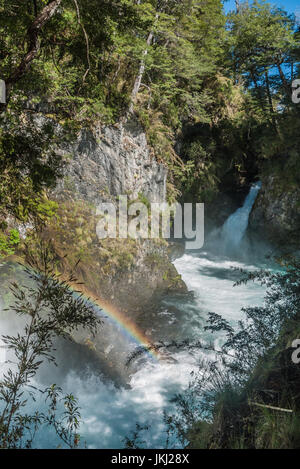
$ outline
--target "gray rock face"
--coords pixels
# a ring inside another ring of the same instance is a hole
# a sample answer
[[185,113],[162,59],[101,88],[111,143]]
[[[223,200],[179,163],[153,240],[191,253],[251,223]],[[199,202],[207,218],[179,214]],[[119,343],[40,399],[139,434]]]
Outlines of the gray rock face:
[[249,225],[251,229],[263,234],[268,240],[283,248],[290,247],[298,249],[300,246],[300,188],[290,188],[287,192],[279,189],[274,176],[270,176],[263,181],[262,187],[252,210],[249,221]]
[[82,130],[76,141],[62,150],[67,162],[65,176],[56,189],[56,193],[69,191],[75,195],[74,191],[83,199],[95,203],[122,195],[127,194],[130,199],[136,199],[141,192],[151,202],[164,202],[166,195],[166,187],[167,169],[152,158],[147,144],[146,137],[138,123],[131,122],[124,125],[100,127],[94,131]]
[[[73,143],[67,143],[59,149],[66,162],[65,175],[59,182],[54,191],[56,199],[61,203],[71,199],[71,203],[81,200],[88,208],[91,203],[91,214],[100,202],[109,201],[115,201],[118,195],[128,195],[130,200],[136,200],[141,193],[150,202],[164,202],[166,198],[166,189],[167,169],[153,158],[143,130],[137,122],[133,121],[113,126],[102,126],[92,131],[83,129]],[[96,287],[98,295],[105,297],[124,310],[129,309],[132,315],[137,311],[141,311],[166,291],[185,291],[185,287],[170,259],[168,244],[157,242],[151,239],[135,241],[134,266],[127,267],[126,261],[126,253],[129,257],[131,253],[122,251],[122,240],[117,239],[116,244],[111,240],[111,244],[105,245],[107,258],[121,263],[115,269],[111,268],[103,275],[97,274],[102,281]],[[87,251],[87,238],[93,238],[96,233],[92,232],[85,239],[79,240]],[[116,251],[123,253],[126,266],[122,265],[122,258],[116,260]],[[98,262],[102,260],[103,247],[98,239],[100,249],[98,255]],[[93,253],[93,260],[97,262],[97,253]],[[88,279],[83,279],[84,283],[90,288]],[[89,270],[95,271],[89,260]],[[66,230],[75,228],[67,225]]]

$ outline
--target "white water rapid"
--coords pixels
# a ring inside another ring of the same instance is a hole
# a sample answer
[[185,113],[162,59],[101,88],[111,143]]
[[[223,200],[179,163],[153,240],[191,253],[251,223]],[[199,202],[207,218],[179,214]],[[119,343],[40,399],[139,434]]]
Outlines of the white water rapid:
[[[164,361],[157,363],[148,361],[135,373],[131,376],[128,389],[116,387],[88,368],[80,375],[72,370],[66,371],[65,376],[59,383],[65,392],[73,392],[79,399],[83,421],[80,433],[88,448],[122,448],[122,438],[135,428],[136,422],[152,425],[148,435],[148,446],[158,448],[164,443],[162,414],[163,410],[170,407],[169,400],[172,396],[188,386],[191,371],[196,370],[196,357],[182,351],[173,355],[177,362],[171,363]],[[192,294],[165,298],[159,309],[155,320],[151,319],[151,327],[155,337],[167,341],[172,337],[179,339],[198,339],[211,340],[217,343],[221,340],[220,336],[212,337],[207,331],[204,335],[203,329],[208,312],[212,311],[221,314],[233,324],[244,316],[241,307],[253,306],[262,304],[264,291],[261,287],[253,283],[233,288],[233,284],[238,277],[237,273],[231,269],[231,266],[251,270],[257,267],[252,262],[229,258],[208,250],[204,247],[200,252],[186,253],[173,263]],[[257,184],[252,187],[244,205],[228,218],[221,231],[221,237],[228,243],[239,244],[247,228],[249,215],[260,186]],[[45,430],[37,435],[36,443],[39,447],[52,448],[59,444],[54,435]],[[48,378],[55,383],[55,367],[49,369]]]

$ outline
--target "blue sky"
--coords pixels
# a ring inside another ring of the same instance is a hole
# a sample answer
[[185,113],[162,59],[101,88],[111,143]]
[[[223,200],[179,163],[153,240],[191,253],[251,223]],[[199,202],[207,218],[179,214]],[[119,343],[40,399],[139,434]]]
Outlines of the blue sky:
[[[279,1],[272,0],[268,0],[268,3],[274,4],[284,9],[290,13],[296,13],[297,10],[299,17],[300,15],[300,0],[277,0]],[[234,10],[235,8],[235,0],[227,0],[229,1],[224,1],[224,7],[226,12],[230,10]]]

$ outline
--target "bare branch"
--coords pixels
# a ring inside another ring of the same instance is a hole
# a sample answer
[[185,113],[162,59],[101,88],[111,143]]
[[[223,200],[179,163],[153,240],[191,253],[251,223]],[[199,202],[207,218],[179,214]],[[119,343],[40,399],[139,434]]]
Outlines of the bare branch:
[[39,51],[40,47],[39,40],[39,36],[40,32],[45,25],[52,17],[56,12],[62,1],[63,0],[54,0],[49,2],[37,16],[34,21],[30,26],[27,32],[28,44],[28,48],[26,53],[22,59],[20,63],[11,74],[6,81],[7,85],[7,103],[9,99],[9,93],[11,86],[21,79],[25,74],[30,66],[32,62],[36,57]]
[[83,77],[83,83],[85,82],[86,76],[87,76],[89,72],[91,67],[90,60],[89,41],[89,39],[84,26],[81,21],[80,11],[79,8],[77,0],[73,0],[74,3],[76,8],[78,23],[82,29],[83,33],[85,37],[86,45],[86,51],[88,66],[88,68],[85,73]]

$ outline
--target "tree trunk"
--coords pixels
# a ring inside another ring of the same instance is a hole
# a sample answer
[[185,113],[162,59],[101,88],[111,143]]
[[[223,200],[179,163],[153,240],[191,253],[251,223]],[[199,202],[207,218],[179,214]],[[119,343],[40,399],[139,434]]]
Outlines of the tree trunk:
[[272,97],[270,89],[270,85],[269,81],[268,70],[265,70],[265,75],[266,91],[269,104],[270,111],[271,115],[272,123],[274,127],[276,132],[278,131],[277,126],[277,124],[274,110],[273,105]]
[[270,90],[270,86],[269,81],[268,72],[269,71],[265,70],[265,77],[266,89],[269,105],[271,113],[274,113],[272,98]]
[[27,31],[28,45],[27,51],[20,63],[12,72],[6,81],[7,89],[7,103],[9,99],[9,92],[13,84],[20,80],[25,74],[29,68],[32,62],[36,57],[39,51],[39,36],[40,32],[44,26],[51,18],[56,12],[62,1],[63,0],[52,0],[45,6],[37,16]]
[[282,70],[280,62],[279,63],[278,61],[277,66],[282,83],[283,86],[287,94],[287,95],[291,94],[291,89],[288,82],[285,77],[283,70]]
[[261,91],[259,87],[255,76],[255,73],[252,69],[250,72],[252,80],[254,84],[255,88],[256,89],[259,100],[260,101],[262,110],[265,111],[265,105],[264,100],[262,96]]
[[[129,111],[129,115],[133,113],[134,105],[136,101],[137,95],[141,86],[142,80],[144,74],[145,68],[145,63],[146,57],[148,53],[148,50],[152,43],[154,35],[153,31],[151,31],[148,36],[146,43],[146,49],[144,50],[142,59],[140,63],[139,71],[135,81],[131,96]],[[158,12],[155,17],[155,22],[157,21],[159,14]]]

